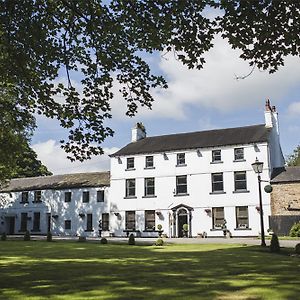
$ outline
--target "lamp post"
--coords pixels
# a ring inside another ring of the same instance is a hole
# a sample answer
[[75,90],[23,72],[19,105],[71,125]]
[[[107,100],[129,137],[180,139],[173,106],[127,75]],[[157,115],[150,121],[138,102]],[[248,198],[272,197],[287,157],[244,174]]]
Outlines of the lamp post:
[[260,174],[262,173],[263,167],[263,162],[259,162],[257,158],[256,158],[255,162],[252,165],[252,167],[254,171],[257,175],[258,179],[259,195],[259,202],[260,216],[261,234],[261,245],[262,247],[266,247],[264,230],[263,211],[262,199],[261,186],[261,178]]

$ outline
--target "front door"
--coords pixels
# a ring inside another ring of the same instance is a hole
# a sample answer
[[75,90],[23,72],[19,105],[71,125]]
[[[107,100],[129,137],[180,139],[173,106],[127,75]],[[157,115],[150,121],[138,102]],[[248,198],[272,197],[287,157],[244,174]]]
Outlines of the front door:
[[7,230],[8,228],[7,233],[10,234],[14,234],[15,232],[15,217],[7,217],[7,224],[8,226]]
[[184,237],[183,226],[184,224],[188,224],[188,219],[187,214],[186,212],[182,212],[178,214],[178,237]]

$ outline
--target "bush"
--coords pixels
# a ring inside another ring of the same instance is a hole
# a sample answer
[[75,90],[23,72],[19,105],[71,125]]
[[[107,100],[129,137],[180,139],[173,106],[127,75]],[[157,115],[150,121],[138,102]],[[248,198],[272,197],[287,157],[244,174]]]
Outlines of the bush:
[[162,226],[163,225],[159,224],[157,226],[158,231],[161,231],[162,230]]
[[48,242],[52,242],[52,233],[49,231],[48,230],[47,236],[47,240]]
[[160,238],[156,240],[155,245],[158,246],[163,246],[164,242],[162,238],[161,240]]
[[27,230],[24,235],[24,241],[30,241],[31,239],[30,232]]
[[135,245],[135,239],[134,234],[131,233],[129,237],[128,244],[131,245]]
[[300,255],[300,243],[298,243],[297,245],[296,243],[295,249],[295,253]]
[[270,245],[270,252],[277,253],[281,252],[280,251],[280,247],[278,238],[276,234],[272,234],[272,237]]
[[183,224],[183,229],[186,233],[188,230],[188,224]]
[[300,222],[298,223],[296,223],[291,227],[290,232],[290,236],[293,237],[300,237]]
[[77,241],[81,242],[85,242],[86,241],[86,237],[84,236],[79,236],[79,240]]
[[100,243],[103,244],[107,244],[108,243],[107,239],[103,237],[102,239],[101,237]]
[[3,233],[2,233],[1,237],[1,241],[6,241],[7,240],[7,236],[5,232]]

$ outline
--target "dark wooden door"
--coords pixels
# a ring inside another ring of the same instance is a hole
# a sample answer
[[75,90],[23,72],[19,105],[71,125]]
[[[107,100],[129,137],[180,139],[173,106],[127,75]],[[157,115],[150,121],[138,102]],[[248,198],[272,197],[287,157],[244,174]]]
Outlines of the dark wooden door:
[[185,215],[178,215],[178,237],[182,237],[184,236],[183,229],[183,225],[185,224],[189,224],[187,223],[188,221],[186,213]]

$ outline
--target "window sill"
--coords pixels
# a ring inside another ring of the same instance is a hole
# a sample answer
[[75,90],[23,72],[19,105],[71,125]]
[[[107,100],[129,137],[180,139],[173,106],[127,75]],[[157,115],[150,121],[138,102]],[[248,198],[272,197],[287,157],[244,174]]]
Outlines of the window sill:
[[20,204],[29,204],[29,200],[28,202],[20,202]]
[[237,231],[242,230],[240,231],[247,230],[252,230],[252,228],[235,228],[233,229]]
[[131,169],[125,169],[125,171],[135,171],[137,169],[133,168],[129,168]]
[[208,194],[212,195],[225,194],[227,193],[223,191],[214,191],[216,192],[211,192]]
[[224,162],[222,161],[214,161],[210,162],[210,164],[219,164]]
[[31,202],[36,204],[37,203],[42,203],[42,201],[33,201]]
[[89,201],[87,202],[81,202],[85,204],[89,203]]
[[151,232],[156,233],[157,232],[161,232],[161,231],[150,229],[146,229],[142,231],[145,232]]
[[245,162],[247,160],[243,159],[236,159],[238,160],[233,160],[233,162]]
[[71,203],[71,201],[64,201],[64,203]]
[[235,194],[236,193],[248,193],[251,191],[247,190],[239,190],[231,192]]
[[41,232],[41,230],[39,229],[35,230],[34,228],[31,232],[33,233],[37,232]]
[[104,203],[104,201],[97,201],[97,203]]
[[157,198],[157,196],[155,195],[144,195],[146,196],[142,196],[142,198]]
[[93,232],[95,230],[92,229],[90,230],[85,230],[85,232]]
[[124,199],[137,199],[137,197],[135,196],[125,196]]
[[184,193],[180,194],[175,194],[174,197],[187,196],[189,196],[189,193]]
[[188,165],[186,164],[178,164],[174,166],[178,167],[186,167]]
[[144,170],[150,170],[155,169],[155,167],[145,167]]
[[223,229],[222,228],[218,229],[220,228],[212,228],[214,229],[210,229],[210,231],[223,231]]

